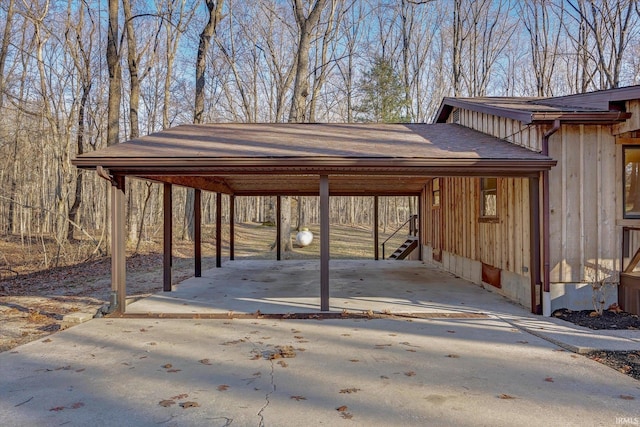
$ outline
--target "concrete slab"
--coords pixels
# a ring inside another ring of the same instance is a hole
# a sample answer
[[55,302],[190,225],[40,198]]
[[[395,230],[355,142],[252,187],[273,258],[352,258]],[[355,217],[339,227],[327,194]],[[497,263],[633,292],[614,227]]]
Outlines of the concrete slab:
[[[484,289],[417,263],[404,265],[401,273],[382,262],[378,271],[366,271],[366,265],[343,263],[343,275],[332,288],[332,310],[386,309],[438,313],[488,313],[485,318],[412,318],[307,320],[239,319],[95,319],[0,355],[0,425],[5,426],[113,426],[249,426],[347,425],[351,426],[424,425],[472,426],[585,425],[614,425],[640,419],[640,382],[585,357],[572,353],[523,329],[551,328],[552,320],[528,315],[525,310]],[[302,274],[313,270],[313,264],[286,263],[267,271],[225,267],[205,274],[206,289],[195,290],[193,278],[178,285],[175,293],[130,304],[142,310],[166,307],[181,313],[195,310],[227,312],[231,303],[236,311],[317,311],[318,296],[298,294],[284,281],[281,290],[274,292],[287,267],[298,273],[301,284],[311,280]],[[418,282],[428,277],[432,293],[418,288]],[[253,284],[242,288],[233,287],[237,280]],[[334,263],[333,272],[340,271],[341,263]],[[210,294],[217,297],[213,302],[204,297]],[[291,357],[273,358],[280,353]]]
[[[173,292],[160,293],[128,305],[127,313],[163,312],[171,313],[252,313],[259,309],[262,313],[317,313],[320,309],[320,290],[319,261],[241,261],[226,262],[222,268],[205,271],[201,278],[190,278],[173,287]],[[330,264],[330,311],[369,311],[402,313],[417,312],[480,312],[492,310],[496,304],[501,304],[501,311],[522,313],[522,308],[504,298],[490,293],[481,288],[441,270],[427,266],[418,261],[365,261],[333,260]]]

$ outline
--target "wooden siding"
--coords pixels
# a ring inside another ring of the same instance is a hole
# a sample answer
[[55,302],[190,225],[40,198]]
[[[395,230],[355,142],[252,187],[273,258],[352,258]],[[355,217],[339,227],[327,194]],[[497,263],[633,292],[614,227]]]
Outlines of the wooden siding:
[[[433,216],[423,224],[425,242],[433,247],[437,247],[437,242],[432,241],[441,232],[442,250],[456,255],[474,260],[527,277],[530,273],[530,225],[529,202],[529,183],[528,179],[512,178],[498,178],[498,220],[486,221],[480,218],[480,178],[460,177],[441,178],[441,222],[435,221]],[[426,213],[431,210],[431,183],[425,187]]]
[[[549,140],[549,155],[559,163],[550,172],[550,254],[552,283],[584,283],[596,279],[596,273],[602,278],[620,270],[621,224],[630,222],[621,220],[622,174],[621,149],[611,132],[629,131],[638,127],[632,120],[622,125],[608,126],[563,125]],[[513,120],[465,110],[460,113],[460,124],[504,139],[513,143],[536,151],[540,150],[543,133],[547,127],[527,126]],[[499,246],[528,245],[528,240],[501,241],[500,230],[489,236],[485,234],[486,224],[479,226],[480,238],[496,238],[495,244]],[[496,252],[489,254],[482,253],[481,257],[498,267],[505,262],[504,255]],[[634,101],[627,104],[634,111],[636,117],[640,116],[640,103]],[[501,220],[512,222],[511,213]],[[501,190],[505,191],[505,184],[503,179]],[[523,192],[522,200],[529,201]],[[517,207],[511,206],[510,213]],[[632,223],[640,225],[640,220]]]
[[601,126],[563,126],[561,130],[552,136],[549,142],[550,156],[558,160],[558,165],[550,171],[550,240],[551,282],[582,283],[604,278],[620,270],[619,263],[621,228],[616,225],[616,216],[617,206],[621,204],[620,196],[621,180],[620,152],[616,147],[614,138],[609,131]]
[[537,152],[541,151],[541,144],[542,132],[537,126],[525,125],[521,122],[516,120],[495,116],[469,110],[461,110],[459,118],[459,124],[496,137]]

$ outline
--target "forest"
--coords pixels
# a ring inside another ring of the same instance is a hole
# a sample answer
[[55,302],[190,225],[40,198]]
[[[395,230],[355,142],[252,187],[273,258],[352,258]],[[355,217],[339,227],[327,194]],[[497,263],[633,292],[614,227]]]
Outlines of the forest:
[[[640,84],[640,2],[633,0],[32,0],[0,0],[0,238],[41,254],[41,268],[76,262],[108,253],[108,184],[93,173],[77,170],[70,162],[77,155],[185,123],[241,122],[430,122],[443,97],[514,96],[547,97]],[[140,242],[158,239],[162,215],[162,185],[132,180],[127,183],[127,218],[129,243],[137,250]],[[370,198],[346,197],[332,199],[331,222],[343,224],[371,224],[373,202]],[[237,198],[236,222],[272,222],[275,202],[271,197]],[[176,237],[189,240],[192,192],[178,188],[174,190]],[[383,198],[381,204],[383,224],[401,224],[412,211],[415,201],[407,198]],[[318,200],[286,199],[283,208],[295,218],[313,222]],[[216,193],[203,195],[203,222],[213,222]],[[10,269],[14,261],[0,250],[0,268]]]

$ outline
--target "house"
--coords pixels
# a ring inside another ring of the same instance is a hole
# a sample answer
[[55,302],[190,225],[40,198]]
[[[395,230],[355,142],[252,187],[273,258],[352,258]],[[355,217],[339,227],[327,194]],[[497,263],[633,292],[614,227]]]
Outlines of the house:
[[[640,245],[640,185],[640,137],[640,86],[558,98],[444,98],[434,124],[212,124],[179,126],[79,156],[71,162],[82,169],[92,169],[111,183],[112,309],[126,311],[125,224],[125,179],[135,178],[161,183],[164,187],[164,291],[171,291],[172,185],[195,188],[195,276],[201,273],[200,230],[200,191],[212,191],[231,198],[231,209],[236,196],[269,195],[312,195],[320,197],[320,310],[328,311],[330,294],[329,263],[329,200],[330,196],[419,196],[419,258],[476,283],[483,283],[537,313],[550,314],[555,307],[587,308],[593,305],[591,283],[606,279],[611,284],[623,278],[620,295],[622,308],[639,311],[638,282],[633,271],[640,258],[636,251]],[[216,219],[217,266],[220,266],[220,216]],[[616,288],[610,286],[607,303],[617,301]],[[374,231],[375,255],[378,259],[378,232]],[[231,249],[233,255],[233,227],[231,223]]]
[[[602,281],[606,284],[605,307],[617,301],[627,311],[640,313],[640,274],[633,272],[640,256],[640,85],[582,94],[549,98],[444,98],[435,119],[434,123],[455,123],[550,157],[558,162],[551,170],[541,172],[538,188],[531,188],[531,180],[489,174],[485,177],[442,177],[431,180],[424,189],[422,227],[423,259],[477,283],[482,283],[537,312],[541,305],[546,315],[559,308],[582,309],[593,308],[593,284]],[[531,219],[529,205],[532,197],[540,197],[540,219]],[[539,278],[530,261],[540,253],[542,267]],[[540,249],[531,244],[530,233],[541,233]]]

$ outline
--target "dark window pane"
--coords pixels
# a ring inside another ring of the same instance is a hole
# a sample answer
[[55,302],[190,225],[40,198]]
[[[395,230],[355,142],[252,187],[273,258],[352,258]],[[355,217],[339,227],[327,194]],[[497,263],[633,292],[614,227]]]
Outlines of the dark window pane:
[[624,152],[624,218],[640,218],[640,147],[625,147]]

